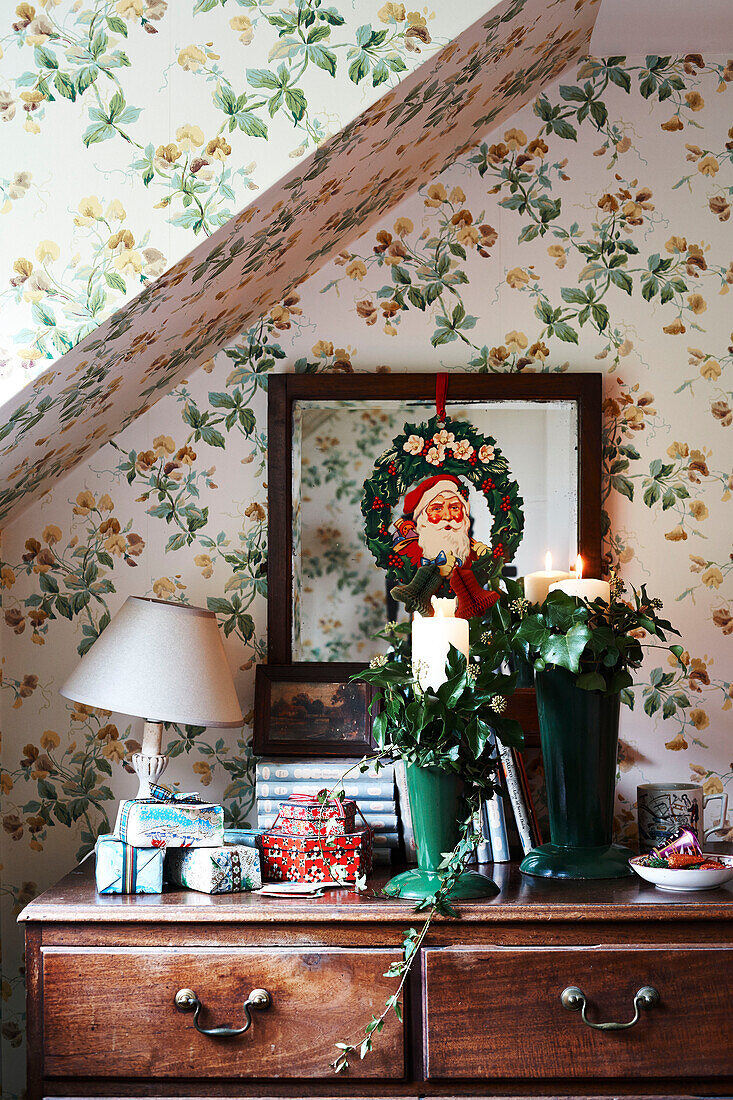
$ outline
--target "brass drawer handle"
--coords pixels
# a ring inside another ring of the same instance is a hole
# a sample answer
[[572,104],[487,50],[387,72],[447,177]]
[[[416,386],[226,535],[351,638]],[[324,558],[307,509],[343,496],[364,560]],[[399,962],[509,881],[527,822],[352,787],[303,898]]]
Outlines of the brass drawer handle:
[[237,1036],[246,1032],[250,1027],[252,1022],[250,1008],[267,1009],[271,1003],[271,996],[267,990],[259,988],[252,991],[243,1005],[245,1020],[244,1025],[238,1029],[226,1026],[207,1028],[201,1027],[199,1023],[199,1015],[203,1006],[197,995],[193,990],[185,988],[178,991],[175,997],[175,1007],[182,1012],[194,1011],[193,1021],[196,1028],[201,1034],[216,1038],[225,1038]]
[[562,993],[560,999],[563,1007],[572,1011],[581,1011],[582,1021],[591,1028],[604,1031],[612,1031],[625,1030],[632,1027],[640,1020],[640,1009],[648,1010],[659,1004],[660,996],[657,990],[650,986],[645,986],[639,989],[634,998],[634,1017],[626,1023],[613,1022],[595,1023],[586,1018],[587,1000],[585,995],[580,988],[572,986],[566,988]]

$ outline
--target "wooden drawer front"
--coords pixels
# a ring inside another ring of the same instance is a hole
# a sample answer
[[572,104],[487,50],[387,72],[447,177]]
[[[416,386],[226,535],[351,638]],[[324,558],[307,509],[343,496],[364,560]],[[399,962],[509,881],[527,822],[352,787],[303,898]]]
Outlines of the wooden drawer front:
[[[733,1074],[733,949],[684,948],[606,948],[486,949],[436,948],[423,950],[425,1071],[428,1077],[520,1077],[706,1077]],[[580,1012],[564,1009],[559,998],[567,986],[579,986],[588,1000],[587,1018],[592,1022],[631,1020],[635,993],[646,984],[660,992],[660,1004],[644,1012],[635,1027],[622,1031],[597,1031],[583,1023]]]
[[[333,1044],[353,1038],[374,1012],[378,1014],[394,987],[394,980],[382,977],[389,965],[400,957],[399,951],[384,949],[267,949],[62,949],[44,948],[43,953],[43,1026],[44,1068],[46,1076],[163,1078],[208,1077],[331,1077],[330,1063],[339,1054]],[[190,987],[203,1003],[201,1027],[243,1025],[242,1004],[253,989],[263,987],[272,995],[270,1008],[252,1010],[252,1025],[244,1035],[217,1039],[196,1032],[191,1013],[182,1013],[173,1005],[176,992]],[[391,1013],[372,1055],[363,1061],[355,1060],[350,1076],[400,1078],[404,1075],[403,1029]]]

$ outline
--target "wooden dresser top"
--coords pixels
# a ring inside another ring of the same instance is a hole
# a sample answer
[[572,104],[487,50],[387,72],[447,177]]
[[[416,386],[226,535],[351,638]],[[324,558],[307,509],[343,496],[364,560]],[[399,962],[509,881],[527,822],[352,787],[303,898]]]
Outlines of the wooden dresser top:
[[[29,904],[17,918],[23,922],[234,923],[351,923],[382,922],[402,924],[421,920],[412,903],[386,899],[379,896],[382,885],[397,869],[379,870],[369,880],[366,894],[344,889],[333,890],[316,899],[263,897],[256,893],[212,895],[168,887],[162,895],[98,895],[95,890],[92,860],[86,861]],[[501,887],[501,893],[494,899],[459,903],[461,921],[497,924],[527,921],[558,922],[601,921],[716,921],[733,919],[733,882],[713,891],[668,894],[637,878],[591,882],[554,882],[521,875],[517,864],[486,865],[483,869]]]

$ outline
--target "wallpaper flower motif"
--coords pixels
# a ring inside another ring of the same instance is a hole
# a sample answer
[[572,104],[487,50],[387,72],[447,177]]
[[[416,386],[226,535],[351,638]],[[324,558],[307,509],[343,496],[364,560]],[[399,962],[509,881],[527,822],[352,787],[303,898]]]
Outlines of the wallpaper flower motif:
[[[247,716],[242,732],[170,729],[171,778],[224,798],[230,821],[248,821],[253,791],[249,744],[254,663],[265,657],[266,497],[264,468],[267,376],[272,370],[603,370],[605,559],[634,584],[651,578],[683,635],[688,672],[652,658],[622,718],[617,825],[620,835],[633,836],[636,783],[656,779],[691,779],[711,794],[733,785],[729,748],[733,699],[730,652],[733,623],[730,517],[733,477],[730,294],[732,253],[720,219],[733,192],[729,109],[733,63],[690,54],[686,57],[609,58],[584,62],[557,83],[543,82],[541,94],[357,239],[339,241],[336,259],[255,318],[231,343],[91,458],[79,463],[5,530],[0,568],[5,636],[2,705],[6,740],[2,765],[4,934],[3,1034],[7,1045],[20,1048],[23,1024],[21,950],[12,915],[91,843],[132,781],[125,768],[139,732],[111,716],[66,705],[57,692],[88,638],[130,593],[154,593],[210,606],[217,613]],[[103,401],[110,368],[66,394],[58,415],[74,417]],[[334,588],[342,576],[340,560],[325,553],[317,568],[330,569]],[[38,412],[32,403],[16,422],[20,431]]]
[[[8,126],[19,126],[18,102],[29,107],[18,155],[72,95],[88,110],[89,126],[73,140],[86,183],[80,195],[74,172],[65,177],[43,219],[47,232],[31,253],[20,232],[9,238],[11,272],[3,313],[10,343],[5,371],[8,394],[0,427],[5,484],[0,489],[0,519],[133,421],[193,368],[202,364],[289,292],[332,253],[474,141],[476,134],[526,101],[586,48],[595,15],[595,0],[557,0],[549,10],[541,0],[505,0],[434,55],[440,21],[396,4],[358,4],[351,15],[369,11],[370,20],[349,28],[346,15],[318,0],[301,0],[289,7],[245,3],[249,13],[230,16],[222,7],[199,6],[187,24],[176,4],[176,36],[211,21],[228,37],[182,47],[161,71],[161,57],[146,46],[157,17],[171,18],[160,1],[148,10],[140,0],[98,0],[94,5],[43,16],[41,31],[26,4],[7,45],[34,59],[34,67],[17,76],[21,90],[7,111]],[[241,74],[241,49],[255,52],[260,66],[228,80],[225,72]],[[253,205],[241,209],[250,185],[267,188]],[[382,91],[425,57],[425,63],[374,103]],[[483,4],[475,0],[462,6],[464,20],[483,11]],[[340,88],[343,114],[332,115],[333,86]],[[303,157],[317,140],[322,144],[295,168],[288,165]],[[64,242],[57,230],[75,212]],[[257,148],[268,154],[264,169],[256,164]],[[20,200],[10,205],[20,226]],[[110,179],[125,185],[110,195]],[[373,104],[354,119],[365,98]],[[126,93],[127,70],[136,74]]]

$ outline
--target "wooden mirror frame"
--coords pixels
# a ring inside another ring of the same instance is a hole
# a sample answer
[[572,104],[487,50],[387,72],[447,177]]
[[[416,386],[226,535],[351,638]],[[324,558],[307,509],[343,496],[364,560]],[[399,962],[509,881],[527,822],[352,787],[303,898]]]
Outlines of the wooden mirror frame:
[[[295,401],[435,401],[436,373],[363,374],[341,375],[325,374],[272,374],[268,380],[268,586],[267,608],[268,664],[289,665],[292,659],[293,591],[292,552],[292,470],[293,408]],[[484,374],[455,372],[449,375],[447,403],[464,406],[473,402],[512,400],[553,401],[576,401],[578,412],[578,506],[579,548],[588,576],[600,576],[601,563],[602,377],[600,373],[568,373]],[[522,723],[526,735],[539,732],[534,688],[518,689],[510,701],[510,714]]]

